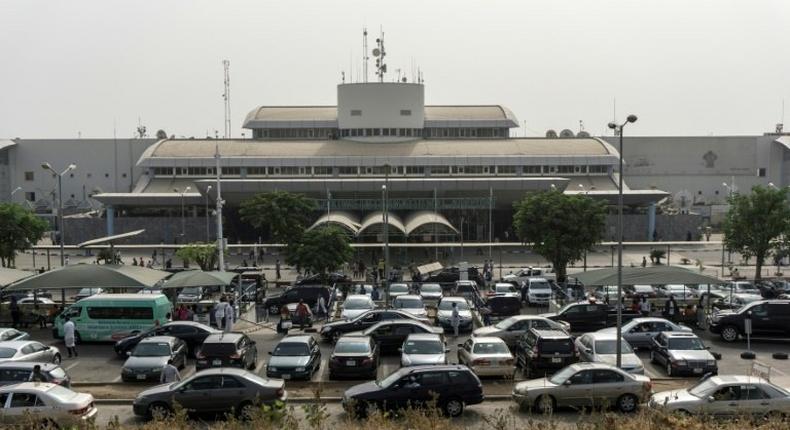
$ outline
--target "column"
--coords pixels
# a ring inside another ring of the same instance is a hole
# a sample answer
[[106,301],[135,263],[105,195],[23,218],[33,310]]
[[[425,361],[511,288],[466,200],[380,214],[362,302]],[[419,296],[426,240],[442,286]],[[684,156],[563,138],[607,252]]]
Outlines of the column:
[[648,206],[648,214],[647,212],[648,218],[648,241],[653,241],[654,231],[655,233],[656,213],[656,206],[655,201]]
[[106,236],[110,236],[114,235],[114,207],[110,205],[105,205],[106,217]]

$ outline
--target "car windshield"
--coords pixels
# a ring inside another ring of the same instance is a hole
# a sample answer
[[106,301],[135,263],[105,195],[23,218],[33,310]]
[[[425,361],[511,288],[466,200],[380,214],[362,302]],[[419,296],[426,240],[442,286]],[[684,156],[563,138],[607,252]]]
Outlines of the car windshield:
[[498,293],[512,293],[516,292],[516,290],[514,286],[507,284],[509,285],[496,285],[495,288],[495,292]]
[[510,317],[495,324],[494,327],[501,330],[509,328],[509,327],[517,321],[517,317]]
[[408,354],[440,354],[444,352],[444,347],[441,342],[432,340],[407,340],[404,344],[403,349],[403,353]]
[[567,379],[576,373],[576,369],[570,366],[562,369],[553,375],[548,381],[554,384],[559,385],[564,383]]
[[698,383],[689,389],[688,390],[689,394],[693,395],[700,398],[707,396],[711,392],[717,387],[717,384],[710,379],[706,379]]
[[388,387],[401,378],[410,370],[408,369],[401,369],[380,380],[376,380],[376,384],[380,387],[384,388]]
[[15,349],[9,348],[4,348],[0,347],[0,358],[9,358],[13,357],[16,353],[17,352]]
[[398,309],[413,309],[424,308],[423,303],[421,299],[415,298],[405,298],[407,299],[398,298],[393,302],[394,307]]
[[181,294],[186,295],[198,295],[202,292],[200,287],[186,287],[188,288],[184,288],[181,292]]
[[458,301],[442,300],[438,306],[438,310],[445,311],[452,311],[452,303],[456,303],[458,311],[464,311],[469,310],[468,304],[464,301]]
[[280,342],[276,347],[272,354],[274,356],[306,356],[311,354],[307,345],[303,343],[285,342]]
[[394,284],[390,286],[389,291],[392,293],[401,293],[408,292],[408,286],[401,284]]
[[539,282],[534,282],[530,283],[529,288],[532,289],[550,289],[550,285],[546,282],[541,281]]
[[[616,341],[612,339],[613,340],[599,340],[595,342],[595,350],[597,354],[616,354],[616,349],[617,345]],[[621,353],[632,353],[633,351],[630,346],[626,341],[621,341]]]
[[350,298],[345,301],[343,305],[344,309],[356,310],[363,309],[371,309],[372,307],[369,299],[365,298]]
[[442,292],[441,286],[436,284],[426,284],[421,287],[421,291],[424,292],[433,293],[437,293]]
[[334,349],[334,353],[366,353],[370,352],[370,342],[366,341],[338,341]]
[[478,354],[499,354],[508,353],[509,350],[505,343],[499,342],[483,342],[474,344],[473,353]]
[[668,349],[673,350],[704,350],[705,348],[701,340],[697,338],[687,337],[681,338],[669,338],[669,345]]
[[167,356],[170,355],[170,346],[166,343],[139,343],[135,348],[132,354],[133,356],[140,357]]

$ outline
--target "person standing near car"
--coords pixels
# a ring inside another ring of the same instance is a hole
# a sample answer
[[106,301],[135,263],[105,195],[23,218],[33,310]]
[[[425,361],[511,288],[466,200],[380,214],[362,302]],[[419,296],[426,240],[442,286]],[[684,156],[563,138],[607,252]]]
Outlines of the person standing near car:
[[173,360],[169,359],[166,365],[162,369],[160,376],[160,383],[166,384],[181,381],[181,377],[179,371],[177,367],[173,365]]
[[451,325],[453,329],[455,337],[458,337],[459,333],[460,317],[459,312],[457,306],[457,302],[452,302]]
[[225,321],[223,330],[226,332],[232,332],[235,321],[235,313],[234,300],[230,300],[226,306],[225,317]]
[[224,328],[225,319],[227,311],[227,302],[225,297],[221,297],[220,300],[215,309],[215,318],[218,329],[223,330]]
[[10,311],[12,319],[12,327],[17,329],[20,322],[20,309],[17,300],[16,296],[12,296],[10,304]]
[[287,305],[283,305],[280,310],[280,320],[277,326],[277,332],[281,334],[287,335],[288,331],[291,327],[292,323],[289,310]]
[[75,358],[79,355],[78,354],[76,349],[75,326],[74,322],[71,320],[69,316],[65,316],[65,322],[63,326],[64,334],[64,340],[66,348],[67,348],[68,358],[72,358],[72,353]]
[[665,302],[664,311],[664,316],[671,321],[676,322],[676,318],[678,313],[678,307],[673,295],[670,295],[668,300]]
[[295,312],[297,317],[299,321],[300,330],[304,330],[304,328],[308,322],[309,314],[309,307],[305,304],[303,299],[300,300],[296,307]]
[[30,383],[31,382],[47,382],[47,378],[42,374],[41,370],[41,366],[37,363],[33,368],[32,372],[29,378]]
[[645,295],[641,295],[641,300],[639,306],[642,316],[645,317],[649,316],[649,315],[651,311],[651,303],[650,303]]

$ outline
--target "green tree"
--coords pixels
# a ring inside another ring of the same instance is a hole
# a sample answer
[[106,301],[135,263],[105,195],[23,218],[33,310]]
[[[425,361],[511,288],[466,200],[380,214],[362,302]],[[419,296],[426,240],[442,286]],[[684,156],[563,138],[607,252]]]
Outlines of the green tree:
[[40,240],[49,228],[49,224],[44,220],[38,217],[31,211],[17,204],[11,203],[4,203],[0,205],[0,264],[3,267],[13,267],[15,264],[15,256],[18,251],[22,251],[29,248]]
[[299,240],[313,217],[313,212],[317,209],[314,201],[301,194],[296,194],[283,191],[275,191],[259,194],[241,204],[240,209],[241,219],[256,228],[268,230],[273,240],[277,242],[289,244]]
[[790,234],[790,202],[785,188],[780,189],[757,186],[752,188],[751,194],[745,195],[734,193],[728,199],[730,206],[724,221],[724,243],[730,250],[740,253],[746,258],[755,257],[756,263],[755,279],[761,279],[761,270],[766,258],[775,250],[779,250]]
[[204,271],[216,270],[218,257],[217,246],[214,244],[207,244],[199,242],[184,246],[177,251],[176,255],[183,260],[187,264],[190,262],[195,262]]
[[287,250],[287,259],[288,263],[300,269],[306,269],[313,273],[325,274],[338,269],[353,258],[353,250],[350,245],[348,234],[337,226],[323,225],[304,233],[298,242],[292,244]]
[[514,205],[516,210],[513,221],[517,235],[522,241],[531,243],[532,249],[551,263],[557,275],[558,281],[564,281],[566,277],[566,269],[568,265],[582,258],[585,252],[592,250],[593,245],[601,241],[605,225],[606,208],[604,203],[582,195],[567,195],[560,191],[549,191],[529,194]]

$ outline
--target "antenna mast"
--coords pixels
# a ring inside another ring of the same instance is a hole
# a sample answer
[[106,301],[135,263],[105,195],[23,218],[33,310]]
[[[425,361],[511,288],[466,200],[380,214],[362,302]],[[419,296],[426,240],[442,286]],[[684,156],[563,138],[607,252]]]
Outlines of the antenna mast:
[[377,70],[376,74],[379,78],[379,82],[384,82],[384,75],[387,71],[387,67],[384,60],[386,54],[384,46],[384,34],[383,29],[380,34],[380,37],[376,39],[377,47],[373,51],[373,56],[378,57],[376,60],[376,64]]
[[367,31],[366,26],[363,30],[363,82],[366,83],[368,82],[368,62],[369,58],[368,53]]
[[223,60],[222,62],[224,70],[224,91],[223,95],[224,103],[224,138],[229,140],[231,131],[231,118],[230,99],[230,95],[229,60]]

